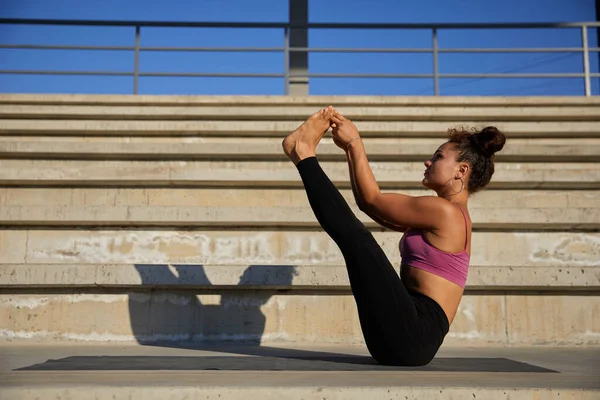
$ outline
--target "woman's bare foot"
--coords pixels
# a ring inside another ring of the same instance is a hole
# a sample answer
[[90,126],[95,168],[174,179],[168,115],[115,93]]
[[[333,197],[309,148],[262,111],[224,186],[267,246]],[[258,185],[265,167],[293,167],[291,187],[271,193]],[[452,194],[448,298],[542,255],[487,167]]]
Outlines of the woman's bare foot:
[[299,127],[295,131],[291,133],[283,140],[282,145],[284,152],[292,161],[296,165],[303,159],[316,155],[316,148],[321,139],[330,126],[329,118],[333,111],[333,107],[330,106],[317,112],[312,115]]

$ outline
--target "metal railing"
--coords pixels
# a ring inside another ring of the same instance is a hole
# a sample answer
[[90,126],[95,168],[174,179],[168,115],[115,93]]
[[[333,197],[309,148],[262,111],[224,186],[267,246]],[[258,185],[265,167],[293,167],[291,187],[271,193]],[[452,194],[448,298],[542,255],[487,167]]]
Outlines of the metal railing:
[[[562,23],[496,23],[484,24],[480,23],[460,24],[454,23],[424,24],[358,23],[310,23],[301,25],[288,23],[244,23],[198,22],[105,21],[18,19],[0,19],[0,24],[8,24],[128,27],[135,28],[135,46],[82,46],[58,45],[0,44],[0,49],[88,50],[132,51],[134,59],[134,71],[61,71],[39,70],[0,70],[0,74],[61,75],[118,76],[133,76],[133,93],[138,94],[140,77],[241,77],[264,78],[284,78],[285,94],[289,91],[290,79],[329,78],[418,78],[433,79],[435,96],[440,95],[439,80],[446,78],[583,78],[585,96],[591,96],[591,78],[600,78],[600,73],[591,73],[590,68],[590,53],[599,53],[600,47],[589,47],[588,28],[600,28],[600,22]],[[139,60],[141,51],[210,52],[284,52],[284,73],[186,73],[140,72]],[[429,53],[433,55],[433,73],[413,74],[384,74],[380,73],[362,74],[308,73],[300,74],[291,71],[289,61],[291,52],[321,53]],[[583,72],[579,73],[439,73],[439,53],[581,53],[583,60]],[[582,47],[546,48],[440,48],[438,44],[438,32],[443,29],[531,29],[534,28],[581,28]],[[184,27],[207,28],[244,28],[279,29],[283,31],[283,47],[144,47],[140,45],[141,29],[150,27],[179,28]],[[315,48],[290,46],[290,29],[429,29],[432,33],[432,46],[428,48]]]

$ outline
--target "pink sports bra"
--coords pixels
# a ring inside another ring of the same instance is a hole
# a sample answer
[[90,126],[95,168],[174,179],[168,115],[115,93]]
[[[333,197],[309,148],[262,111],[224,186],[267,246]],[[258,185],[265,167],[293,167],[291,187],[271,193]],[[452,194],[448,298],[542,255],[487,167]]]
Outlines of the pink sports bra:
[[466,251],[468,243],[468,226],[466,217],[464,211],[460,208],[464,218],[467,237],[463,251],[459,253],[450,253],[439,250],[427,242],[425,238],[419,230],[407,230],[400,241],[399,248],[402,259],[402,263],[418,269],[424,270],[431,273],[442,277],[454,283],[463,288],[465,287],[470,257]]

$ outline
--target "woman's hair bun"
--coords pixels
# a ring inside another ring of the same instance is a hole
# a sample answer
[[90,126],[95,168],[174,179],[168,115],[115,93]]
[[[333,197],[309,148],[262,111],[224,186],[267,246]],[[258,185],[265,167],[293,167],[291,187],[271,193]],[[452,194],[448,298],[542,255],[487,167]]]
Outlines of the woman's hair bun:
[[495,127],[489,126],[476,133],[472,135],[472,139],[478,147],[482,149],[486,156],[491,157],[497,152],[501,150],[505,146],[506,139],[505,135],[499,130]]

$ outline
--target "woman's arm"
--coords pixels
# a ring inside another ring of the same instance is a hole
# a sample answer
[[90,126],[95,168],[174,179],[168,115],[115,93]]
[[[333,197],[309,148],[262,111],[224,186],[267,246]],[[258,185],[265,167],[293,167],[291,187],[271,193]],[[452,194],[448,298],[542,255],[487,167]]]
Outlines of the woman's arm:
[[356,192],[357,202],[360,205],[367,205],[374,198],[381,193],[379,186],[373,174],[370,166],[368,160],[362,139],[353,141],[349,144],[346,152],[348,161],[350,168],[350,174],[352,178],[353,188]]
[[400,232],[406,232],[406,227],[401,226],[393,224],[382,219],[365,207],[358,193],[355,176],[354,175],[354,169],[352,165],[352,161],[347,151],[347,154],[346,152],[349,169],[350,179],[353,193],[355,200],[360,210],[366,214],[373,220],[380,225],[388,229]]
[[354,178],[357,196],[363,211],[369,215],[374,215],[380,220],[391,221],[392,225],[423,229],[434,231],[439,229],[456,211],[456,207],[446,200],[436,196],[424,196],[416,197],[393,193],[382,194],[370,167],[362,140],[358,134],[358,130],[352,122],[338,113],[331,116],[334,140],[346,149]]

